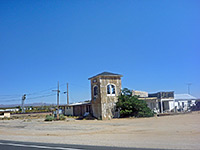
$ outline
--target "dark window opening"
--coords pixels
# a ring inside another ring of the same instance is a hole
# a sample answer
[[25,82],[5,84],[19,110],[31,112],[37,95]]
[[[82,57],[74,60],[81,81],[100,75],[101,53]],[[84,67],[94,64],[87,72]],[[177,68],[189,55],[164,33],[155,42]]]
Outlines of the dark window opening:
[[94,96],[97,96],[98,94],[98,87],[96,85],[94,88]]

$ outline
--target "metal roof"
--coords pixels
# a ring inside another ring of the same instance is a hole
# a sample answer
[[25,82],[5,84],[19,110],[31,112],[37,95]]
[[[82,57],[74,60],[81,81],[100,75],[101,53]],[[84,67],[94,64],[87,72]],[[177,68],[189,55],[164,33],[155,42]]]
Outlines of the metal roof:
[[197,98],[189,94],[174,94],[174,99],[177,100],[186,100],[197,99]]
[[87,104],[91,104],[90,100],[89,102],[81,102],[69,104],[69,106],[84,105]]
[[1,109],[0,112],[12,112],[8,110],[5,110]]
[[89,80],[95,77],[100,76],[117,76],[122,77],[122,75],[109,72],[103,72],[101,73],[89,78]]
[[91,101],[85,101],[83,102],[71,103],[71,104],[59,105],[62,106],[71,106],[84,105],[91,104]]

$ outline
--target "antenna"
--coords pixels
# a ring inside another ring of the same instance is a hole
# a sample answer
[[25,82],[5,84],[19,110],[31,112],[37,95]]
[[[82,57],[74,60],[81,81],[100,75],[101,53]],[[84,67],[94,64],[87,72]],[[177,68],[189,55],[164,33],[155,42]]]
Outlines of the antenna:
[[188,89],[188,94],[190,94],[190,86],[193,84],[191,83],[187,83]]

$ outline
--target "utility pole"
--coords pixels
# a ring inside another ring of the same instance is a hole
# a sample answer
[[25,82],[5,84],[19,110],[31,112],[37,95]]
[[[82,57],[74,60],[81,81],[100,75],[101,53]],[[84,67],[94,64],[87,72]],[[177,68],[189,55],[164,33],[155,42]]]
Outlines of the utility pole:
[[191,83],[187,83],[188,87],[188,94],[190,94],[190,86],[193,84]]
[[26,98],[26,94],[25,93],[22,97],[22,113],[25,113],[24,108],[24,102]]
[[63,93],[66,94],[67,94],[67,106],[69,103],[69,93],[68,82],[67,85],[67,91]]
[[67,84],[67,103],[69,106],[69,95],[68,86],[68,82]]
[[57,90],[52,90],[57,92],[57,111],[56,112],[57,116],[57,120],[59,120],[59,92],[60,94],[59,86],[59,82],[58,80],[58,85]]

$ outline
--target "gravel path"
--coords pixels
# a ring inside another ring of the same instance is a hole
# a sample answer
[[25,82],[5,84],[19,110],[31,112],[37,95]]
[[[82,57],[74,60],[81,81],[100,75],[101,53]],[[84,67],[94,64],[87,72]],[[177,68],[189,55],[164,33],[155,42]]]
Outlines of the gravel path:
[[193,113],[181,115],[159,117],[134,119],[135,118],[125,119],[115,119],[106,121],[90,120],[74,120],[69,118],[65,121],[44,122],[42,118],[36,119],[32,119],[0,120],[0,140],[7,140],[24,141],[35,142],[55,143],[74,144],[89,145],[110,146],[127,147],[150,148],[155,148],[178,149],[199,149],[200,145],[200,112],[193,112]]

